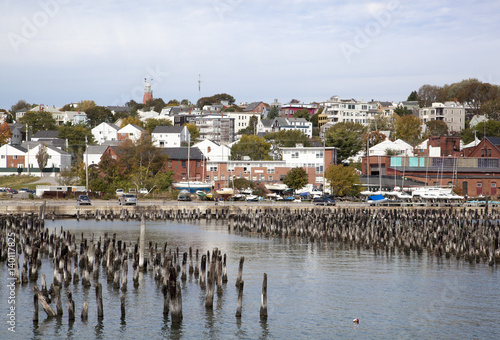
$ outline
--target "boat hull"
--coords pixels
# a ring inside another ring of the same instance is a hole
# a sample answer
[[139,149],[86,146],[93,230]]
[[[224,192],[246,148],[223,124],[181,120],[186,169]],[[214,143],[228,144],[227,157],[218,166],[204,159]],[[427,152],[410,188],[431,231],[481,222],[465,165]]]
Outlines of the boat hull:
[[204,191],[208,192],[210,191],[212,186],[211,183],[199,182],[176,182],[172,183],[172,185],[175,189],[180,190],[186,190],[190,192],[191,193],[196,193],[196,191]]

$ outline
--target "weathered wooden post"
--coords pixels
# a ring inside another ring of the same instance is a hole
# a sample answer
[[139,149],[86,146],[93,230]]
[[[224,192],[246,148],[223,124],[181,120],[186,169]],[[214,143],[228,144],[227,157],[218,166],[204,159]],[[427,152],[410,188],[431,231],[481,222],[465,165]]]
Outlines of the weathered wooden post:
[[268,315],[267,310],[267,275],[268,274],[264,273],[264,277],[262,287],[261,303],[260,314],[261,319],[267,319]]
[[242,308],[242,303],[243,293],[244,281],[240,281],[238,289],[238,297],[236,315],[234,315],[238,318],[241,318],[242,312],[241,314]]
[[240,259],[239,267],[236,282],[236,287],[239,287],[239,284],[242,280],[242,274],[244,261],[244,257],[242,256]]
[[87,321],[88,319],[88,303],[85,301],[84,300],[81,316],[82,321]]
[[124,319],[126,314],[125,311],[125,297],[123,294],[120,299],[121,303],[121,318]]
[[215,285],[215,274],[216,256],[213,256],[210,265],[210,271],[208,274],[207,282],[206,295],[206,300],[205,307],[208,309],[213,309],[213,304]]
[[200,284],[200,286],[203,290],[206,286],[206,259],[207,259],[206,255],[202,255],[201,262],[201,269],[199,282]]
[[42,306],[48,317],[53,317],[57,315],[47,302],[44,297],[39,290],[37,286],[34,286],[33,289],[35,293],[38,296],[38,300]]
[[34,293],[34,311],[33,320],[34,322],[38,322],[39,318],[39,315],[38,310],[39,312],[38,303],[38,294],[36,293]]
[[123,258],[122,269],[122,274],[121,285],[121,289],[122,291],[126,291],[127,289],[127,283],[128,265],[128,261],[126,257],[126,255],[125,254]]
[[61,299],[60,294],[60,286],[51,284],[51,290],[54,292],[56,303],[57,316],[61,316],[63,315],[63,311]]
[[98,319],[102,319],[103,317],[103,313],[102,294],[102,285],[101,283],[97,283],[96,286],[96,295],[97,311]]
[[72,295],[71,291],[69,291],[67,292],[68,302],[68,320],[70,321],[74,321],[75,319],[75,304],[72,298]]
[[145,262],[144,258],[145,244],[146,223],[146,220],[144,214],[141,218],[140,234],[139,245],[139,268],[142,272],[145,268]]
[[227,254],[224,254],[223,258],[223,262],[222,277],[222,281],[223,283],[227,283],[228,282],[227,273],[226,255]]

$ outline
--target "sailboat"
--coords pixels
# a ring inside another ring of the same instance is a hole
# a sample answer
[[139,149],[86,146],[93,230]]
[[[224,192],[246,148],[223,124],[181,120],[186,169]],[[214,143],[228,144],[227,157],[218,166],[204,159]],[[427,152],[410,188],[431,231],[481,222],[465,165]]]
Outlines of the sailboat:
[[[210,192],[212,187],[212,182],[196,181],[192,181],[189,179],[190,169],[190,145],[191,143],[189,134],[188,149],[187,172],[187,181],[172,182],[172,186],[176,189],[181,190],[186,190],[191,193],[195,193],[198,191],[203,191]],[[204,172],[205,165],[202,161],[203,170]],[[205,175],[203,172],[203,176]]]

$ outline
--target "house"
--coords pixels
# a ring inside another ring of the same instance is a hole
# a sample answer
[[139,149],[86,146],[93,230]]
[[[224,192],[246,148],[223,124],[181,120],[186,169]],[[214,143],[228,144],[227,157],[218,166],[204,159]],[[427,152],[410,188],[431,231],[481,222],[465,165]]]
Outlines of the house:
[[235,119],[234,120],[234,125],[236,134],[237,133],[241,130],[246,128],[249,126],[250,120],[253,116],[257,118],[257,124],[261,119],[261,115],[257,113],[251,112],[224,112],[224,116]]
[[39,130],[31,137],[31,141],[38,141],[41,139],[47,140],[56,139],[58,138],[59,131],[55,130]]
[[219,115],[208,115],[210,116],[197,117],[193,117],[190,122],[195,124],[198,128],[200,133],[200,139],[209,139],[215,142],[226,144],[232,143],[234,141],[235,131],[235,119],[226,116],[222,117]]
[[373,146],[369,148],[369,156],[383,156],[390,155],[394,156],[398,155],[409,156],[413,156],[414,154],[412,145],[400,139],[393,141],[386,139],[386,140]]
[[478,145],[474,147],[467,150],[467,154],[464,154],[465,157],[479,157],[484,158],[482,157],[493,158],[500,158],[500,137],[485,137]]
[[153,143],[156,147],[179,147],[186,143],[190,142],[190,135],[189,131],[186,126],[157,126],[153,131],[151,135]]
[[302,132],[307,136],[312,139],[313,124],[305,119],[303,118],[295,118],[291,117],[287,119],[288,123],[288,125],[284,126],[280,126],[281,130],[298,130]]
[[[165,169],[173,171],[173,182],[186,181],[189,177],[189,180],[194,180],[201,181],[205,173],[205,159],[201,151],[195,147],[178,147],[174,148],[160,148],[161,152],[168,156],[168,160]],[[188,172],[188,167],[189,169],[189,175]]]
[[193,147],[197,147],[202,153],[205,159],[215,162],[227,162],[231,153],[231,148],[228,146],[219,144],[208,139],[202,141],[193,145]]
[[24,124],[17,123],[13,124],[8,124],[9,127],[12,134],[10,141],[11,146],[12,145],[20,145],[25,139],[26,141],[26,127],[28,127]]
[[83,155],[83,163],[88,166],[97,165],[100,163],[102,157],[107,150],[112,147],[106,145],[88,145],[87,149]]
[[488,118],[484,115],[474,115],[471,119],[469,123],[470,128],[476,127],[475,126],[480,123],[488,121]]
[[435,102],[437,103],[432,103],[432,107],[420,108],[418,111],[418,115],[422,122],[422,130],[424,134],[427,129],[427,125],[424,123],[434,120],[440,120],[445,122],[448,127],[448,132],[458,132],[462,131],[465,127],[465,110],[464,106],[459,104],[455,102],[449,102],[441,103]]
[[0,147],[0,167],[2,170],[2,174],[7,175],[17,173],[17,168],[25,168],[26,164],[26,156],[27,149],[20,146],[21,145],[15,145],[5,144]]
[[253,102],[247,105],[243,110],[243,112],[248,113],[252,113],[261,116],[263,111],[264,111],[264,108],[268,106],[268,105],[260,101],[261,102]]
[[147,133],[145,129],[135,124],[129,124],[117,131],[117,139],[121,141],[123,141],[127,139],[129,139],[134,142],[138,140],[141,136],[143,133]]
[[257,124],[257,134],[261,134],[262,133],[266,134],[272,132],[272,129],[274,120],[270,119],[261,119]]
[[308,111],[310,117],[311,116],[313,115],[318,111],[319,107],[317,104],[307,104],[293,103],[289,103],[281,106],[281,115],[284,117],[291,117],[298,111],[305,109]]
[[118,138],[117,134],[120,129],[117,125],[111,123],[103,122],[92,129],[91,131],[97,144],[102,144],[106,141],[116,141],[119,139]]

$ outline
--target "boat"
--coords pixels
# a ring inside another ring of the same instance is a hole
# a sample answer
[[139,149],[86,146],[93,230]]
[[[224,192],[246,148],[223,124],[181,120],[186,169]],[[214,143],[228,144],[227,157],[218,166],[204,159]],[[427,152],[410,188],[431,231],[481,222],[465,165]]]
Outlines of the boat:
[[200,190],[198,190],[197,189],[196,194],[201,200],[211,200],[213,198],[212,193]]
[[383,203],[388,201],[389,200],[382,195],[380,194],[378,195],[373,195],[368,197],[368,203],[371,204],[378,204]]
[[179,182],[175,182],[171,184],[175,189],[180,190],[186,190],[190,192],[191,193],[195,193],[198,191],[203,191],[208,192],[210,191],[212,186],[211,183],[207,182],[195,181],[183,181]]
[[223,195],[227,195],[225,196],[232,195],[234,194],[234,190],[231,188],[223,188],[219,190],[216,190],[216,192],[217,194],[222,196]]
[[259,200],[259,196],[253,195],[247,195],[245,199],[245,201],[257,201]]

